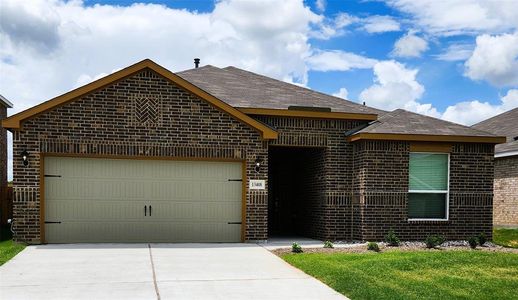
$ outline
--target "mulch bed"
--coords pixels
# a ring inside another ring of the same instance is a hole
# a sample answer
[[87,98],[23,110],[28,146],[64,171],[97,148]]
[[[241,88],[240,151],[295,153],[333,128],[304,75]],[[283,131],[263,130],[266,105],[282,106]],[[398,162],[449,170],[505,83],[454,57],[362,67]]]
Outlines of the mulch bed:
[[[390,252],[397,251],[401,252],[410,251],[464,251],[468,250],[475,251],[498,252],[511,253],[518,253],[518,249],[508,248],[497,245],[491,243],[487,243],[483,246],[479,246],[475,249],[472,249],[462,241],[458,242],[447,242],[438,247],[430,249],[426,247],[424,243],[418,242],[403,242],[399,247],[388,246],[383,243],[378,243],[381,252]],[[303,248],[304,253],[368,253],[374,251],[367,250],[367,245],[354,245],[349,247],[335,248]],[[270,250],[273,254],[280,255],[291,253],[291,248],[285,248],[281,249]]]

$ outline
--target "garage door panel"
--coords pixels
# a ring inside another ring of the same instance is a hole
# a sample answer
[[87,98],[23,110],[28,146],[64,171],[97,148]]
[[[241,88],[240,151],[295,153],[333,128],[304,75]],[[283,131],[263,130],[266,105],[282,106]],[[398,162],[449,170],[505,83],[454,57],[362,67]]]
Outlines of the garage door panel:
[[[45,161],[45,174],[59,177],[45,177],[45,220],[53,222],[57,221],[61,224],[45,224],[46,241],[50,243],[75,242],[239,242],[241,234],[241,226],[227,223],[241,221],[242,182],[228,180],[241,178],[243,164],[228,162],[179,161],[137,160],[47,157]],[[152,208],[152,215],[144,214],[144,206]]]

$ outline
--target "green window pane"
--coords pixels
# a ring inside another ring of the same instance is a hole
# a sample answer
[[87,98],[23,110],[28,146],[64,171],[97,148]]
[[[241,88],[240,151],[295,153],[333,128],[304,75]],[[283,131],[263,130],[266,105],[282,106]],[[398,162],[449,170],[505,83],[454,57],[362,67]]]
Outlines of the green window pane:
[[417,153],[410,153],[409,170],[409,190],[447,190],[448,178],[448,154]]
[[440,219],[446,219],[446,194],[426,193],[409,193],[408,208],[408,214],[409,218]]

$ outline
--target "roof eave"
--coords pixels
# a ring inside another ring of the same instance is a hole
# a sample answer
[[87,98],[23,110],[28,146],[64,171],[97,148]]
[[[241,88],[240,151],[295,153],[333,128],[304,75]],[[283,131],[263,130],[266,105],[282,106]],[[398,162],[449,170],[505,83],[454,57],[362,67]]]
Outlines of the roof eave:
[[8,108],[12,108],[13,106],[13,105],[8,99],[1,95],[0,96],[0,103],[4,104],[4,106]]
[[260,132],[262,139],[277,139],[278,133],[271,128],[252,118],[226,103],[201,89],[174,73],[148,59],[142,61],[88,84],[23,111],[7,118],[2,121],[2,126],[7,129],[16,130],[20,130],[24,121],[71,102],[79,98],[94,92],[107,86],[113,84],[147,68],[152,70],[175,84],[210,103],[219,110],[227,113],[242,122]]
[[347,137],[347,142],[352,142],[360,140],[383,140],[406,141],[415,141],[438,142],[456,142],[475,143],[479,143],[498,144],[506,142],[506,138],[498,136],[474,136],[452,135],[430,135],[408,134],[377,133],[358,133]]
[[518,156],[518,150],[513,150],[515,151],[507,151],[503,152],[495,153],[495,158],[501,158],[505,157]]

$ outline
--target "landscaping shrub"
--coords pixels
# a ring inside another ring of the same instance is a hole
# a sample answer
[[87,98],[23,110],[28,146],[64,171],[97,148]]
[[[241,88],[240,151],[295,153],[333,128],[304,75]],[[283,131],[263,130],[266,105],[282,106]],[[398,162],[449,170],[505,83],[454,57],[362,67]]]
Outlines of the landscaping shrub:
[[399,246],[400,242],[400,239],[399,239],[393,229],[389,230],[389,231],[385,237],[385,242],[390,246]]
[[487,242],[487,238],[485,234],[484,233],[480,233],[478,236],[478,241],[480,245],[481,246],[482,246]]
[[374,251],[376,252],[380,252],[380,249],[377,243],[375,242],[368,242],[367,246],[368,250]]
[[302,253],[303,251],[302,247],[297,243],[293,243],[292,246],[292,252],[295,253]]
[[476,237],[473,236],[469,238],[468,241],[470,248],[474,249],[476,248],[479,241],[480,240]]
[[445,240],[445,239],[443,236],[439,235],[430,235],[425,239],[425,243],[427,248],[434,248],[442,244]]
[[324,248],[334,248],[334,246],[332,242],[330,241],[325,241],[324,244]]

